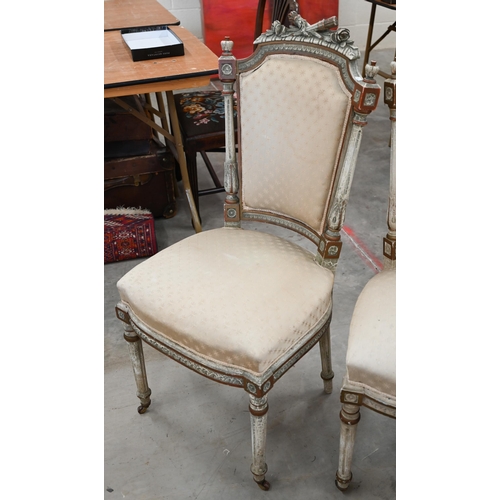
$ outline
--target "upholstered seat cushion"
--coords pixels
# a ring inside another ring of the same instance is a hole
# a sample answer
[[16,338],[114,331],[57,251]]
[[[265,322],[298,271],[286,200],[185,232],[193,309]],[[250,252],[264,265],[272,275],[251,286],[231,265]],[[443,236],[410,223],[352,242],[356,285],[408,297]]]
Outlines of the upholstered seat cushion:
[[213,360],[260,375],[276,362],[310,332],[324,323],[330,314],[333,283],[333,274],[315,262],[313,254],[297,245],[280,237],[256,231],[233,228],[221,228],[195,234],[164,250],[135,267],[117,283],[121,298],[138,318],[161,335],[209,360]]
[[380,273],[372,278],[367,284],[358,298],[351,321],[347,353],[347,379],[351,383],[367,386],[379,392],[396,397],[396,270],[387,270]]

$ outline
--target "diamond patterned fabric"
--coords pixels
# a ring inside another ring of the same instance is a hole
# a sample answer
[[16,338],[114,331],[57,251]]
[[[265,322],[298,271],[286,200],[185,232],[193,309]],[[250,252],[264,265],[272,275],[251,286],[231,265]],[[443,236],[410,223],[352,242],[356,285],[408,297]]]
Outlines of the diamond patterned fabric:
[[347,377],[349,381],[356,384],[365,385],[385,394],[396,396],[396,270],[387,270],[380,273],[372,278],[367,284],[358,298],[351,321],[347,353]]
[[244,208],[263,209],[287,215],[304,222],[320,233],[326,217],[326,207],[341,144],[350,110],[349,102],[350,93],[343,83],[337,68],[320,60],[313,60],[304,56],[272,55],[255,70],[241,74],[239,91],[242,159],[242,200]]
[[117,283],[121,298],[140,319],[163,336],[208,359],[250,371],[257,375],[261,374],[284,355],[317,325],[324,322],[330,313],[333,283],[333,274],[316,263],[312,254],[294,243],[273,235],[256,231],[232,228],[221,228],[196,234],[164,250],[134,268]]

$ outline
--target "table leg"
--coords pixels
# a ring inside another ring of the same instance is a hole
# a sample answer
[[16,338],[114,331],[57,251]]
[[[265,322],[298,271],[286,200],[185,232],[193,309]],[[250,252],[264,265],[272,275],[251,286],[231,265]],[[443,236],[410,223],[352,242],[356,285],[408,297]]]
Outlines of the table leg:
[[121,98],[112,98],[116,103],[128,111],[139,119],[150,125],[153,129],[163,135],[166,140],[174,143],[177,155],[176,156],[180,167],[181,175],[192,219],[193,226],[196,232],[201,232],[202,228],[201,223],[190,183],[183,143],[172,91],[166,91],[167,101],[172,131],[171,135],[166,128],[166,119],[167,113],[161,93],[156,93],[158,111],[154,110],[153,106],[149,105],[149,109],[159,116],[162,124],[161,126],[147,116],[144,112],[142,113],[129,106]]
[[174,138],[175,145],[178,155],[178,160],[185,192],[191,213],[193,225],[196,232],[201,232],[202,229],[200,220],[193,194],[191,188],[187,167],[186,158],[183,146],[183,142],[177,115],[174,99],[172,91],[166,91],[167,102],[171,123],[172,131]]
[[370,19],[368,28],[367,41],[366,40],[365,55],[363,64],[362,73],[363,77],[365,77],[365,68],[368,62],[369,56],[370,56],[373,31],[376,12],[376,5],[377,4],[373,3],[371,8]]

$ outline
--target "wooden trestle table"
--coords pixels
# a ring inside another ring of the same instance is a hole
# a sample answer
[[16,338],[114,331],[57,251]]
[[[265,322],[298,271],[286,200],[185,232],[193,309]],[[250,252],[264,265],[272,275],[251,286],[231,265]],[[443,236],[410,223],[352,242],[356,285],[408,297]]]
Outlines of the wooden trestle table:
[[[173,147],[171,148],[179,164],[183,183],[195,231],[200,232],[202,227],[191,189],[181,134],[172,91],[201,87],[209,85],[211,76],[218,74],[218,57],[195,36],[182,26],[170,26],[173,32],[183,41],[185,54],[181,56],[134,62],[128,49],[122,39],[121,32],[117,29],[104,32],[104,97],[113,99],[117,104],[146,123],[163,136]],[[139,94],[146,95],[147,103],[146,112],[140,112],[130,107],[120,97]],[[156,106],[152,104],[151,93],[156,95]],[[154,120],[154,116],[158,116],[161,126]],[[166,94],[167,106],[162,94]],[[107,0],[112,2],[122,0]],[[169,117],[171,130],[169,130]]]

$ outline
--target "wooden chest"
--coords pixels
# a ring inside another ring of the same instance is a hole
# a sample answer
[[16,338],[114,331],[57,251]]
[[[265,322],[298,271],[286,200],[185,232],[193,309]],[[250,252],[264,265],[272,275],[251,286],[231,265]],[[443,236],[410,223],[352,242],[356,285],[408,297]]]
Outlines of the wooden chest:
[[[147,141],[153,137],[153,133],[151,127],[114,102],[114,99],[104,99],[104,143],[119,141]],[[145,113],[142,100],[137,96],[127,96],[119,98],[132,108],[141,113]]]
[[154,139],[150,139],[147,153],[104,159],[104,209],[110,209],[120,207],[149,209],[155,217],[162,217],[169,218],[174,216],[177,210],[175,196],[176,183],[175,178],[175,160],[169,149],[162,146]]

